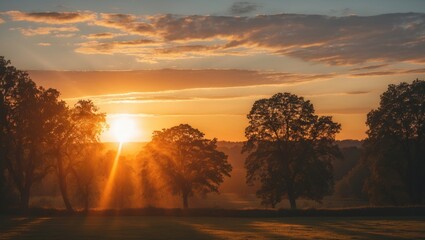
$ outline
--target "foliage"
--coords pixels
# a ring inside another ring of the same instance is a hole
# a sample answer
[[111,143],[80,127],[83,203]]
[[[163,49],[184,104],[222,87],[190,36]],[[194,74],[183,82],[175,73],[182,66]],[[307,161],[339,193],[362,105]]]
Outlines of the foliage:
[[90,144],[97,143],[99,135],[105,126],[105,115],[97,112],[96,106],[89,100],[81,100],[71,110],[59,97],[60,93],[54,89],[39,87],[32,81],[26,72],[18,70],[2,57],[0,57],[0,167],[0,190],[5,191],[5,176],[10,176],[19,193],[21,208],[28,208],[31,189],[34,184],[41,181],[51,170],[55,170],[58,177],[59,186],[67,209],[72,210],[67,191],[67,178],[70,172],[75,171],[79,161],[83,161],[81,152]]
[[378,108],[368,113],[366,123],[369,128],[367,132],[368,137],[365,143],[367,162],[371,170],[371,174],[366,183],[366,189],[372,203],[379,204],[425,204],[425,104],[425,81],[421,80],[415,80],[411,84],[405,83],[401,83],[397,85],[389,85],[387,91],[382,94],[380,104]]
[[67,108],[59,114],[56,119],[54,133],[55,137],[50,139],[50,143],[52,147],[52,157],[54,161],[53,165],[58,178],[58,182],[63,200],[66,207],[69,211],[73,210],[69,197],[68,183],[68,179],[70,175],[76,178],[79,190],[87,205],[92,191],[93,180],[95,182],[94,169],[90,162],[97,149],[99,141],[99,136],[106,126],[105,113],[99,113],[97,108],[91,100],[79,100],[72,109]]
[[30,191],[34,183],[39,182],[47,173],[51,166],[47,160],[49,153],[49,139],[54,137],[53,130],[55,127],[55,117],[66,109],[65,102],[58,100],[59,92],[54,89],[45,89],[36,85],[25,72],[20,71],[10,65],[10,61],[6,61],[3,57],[0,59],[1,91],[0,95],[1,121],[1,154],[2,162],[6,164],[8,172],[13,179],[15,185],[20,195],[21,205],[24,209],[28,207]]
[[262,184],[256,195],[262,199],[262,204],[274,206],[281,201],[282,197],[287,196],[292,208],[296,208],[295,200],[299,197],[320,201],[324,195],[331,193],[333,188],[332,168],[331,161],[341,156],[338,148],[335,143],[335,134],[340,131],[340,125],[332,121],[332,117],[326,116],[320,117],[314,114],[313,104],[301,97],[288,93],[278,93],[267,99],[256,100],[248,116],[249,124],[244,133],[248,140],[245,144],[243,150],[249,153],[245,163],[247,170],[247,183],[252,184],[258,180]]
[[[151,143],[147,144],[142,154],[143,161],[150,161],[151,165],[155,165],[160,172],[160,177],[173,195],[182,195],[183,205],[184,209],[188,207],[188,198],[196,193],[204,195],[210,192],[218,192],[219,185],[223,182],[225,176],[230,176],[231,166],[227,161],[227,156],[216,149],[217,139],[211,140],[205,138],[203,133],[187,124],[180,124],[180,125],[160,131],[154,131]],[[141,171],[147,172],[146,168]],[[146,163],[141,166],[148,166]]]

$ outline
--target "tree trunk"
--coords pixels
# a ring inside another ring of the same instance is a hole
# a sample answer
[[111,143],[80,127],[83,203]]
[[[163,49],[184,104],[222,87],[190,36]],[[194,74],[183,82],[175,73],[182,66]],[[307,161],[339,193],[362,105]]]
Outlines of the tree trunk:
[[293,181],[289,180],[286,180],[287,186],[288,197],[291,209],[296,209],[296,196],[293,185]]
[[188,208],[188,193],[184,191],[183,190],[182,196],[183,204],[183,208],[186,209]]
[[6,208],[6,194],[7,196],[6,190],[6,186],[5,171],[3,167],[3,160],[0,155],[0,209]]
[[290,204],[291,209],[296,209],[296,198],[291,194],[288,195],[288,196]]
[[65,178],[67,177],[59,177],[59,182],[61,194],[66,208],[68,212],[73,212],[73,209],[68,196],[67,186]]
[[288,197],[291,209],[296,209],[296,199],[292,184],[288,184]]
[[68,212],[73,212],[73,209],[68,196],[67,186],[66,179],[66,175],[64,171],[63,166],[62,160],[63,159],[59,158],[57,160],[57,166],[58,170],[57,174],[58,174],[59,185],[62,197],[66,208]]
[[30,192],[30,188],[23,188],[21,192],[20,193],[20,203],[21,209],[25,211],[28,210],[29,206]]

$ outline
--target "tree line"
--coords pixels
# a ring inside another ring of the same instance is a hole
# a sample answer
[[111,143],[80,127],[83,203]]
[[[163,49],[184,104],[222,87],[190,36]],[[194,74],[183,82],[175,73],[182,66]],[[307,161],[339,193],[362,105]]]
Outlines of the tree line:
[[[5,57],[0,57],[0,209],[17,204],[8,202],[8,197],[16,193],[19,197],[19,208],[28,209],[32,188],[49,175],[55,177],[64,205],[68,211],[75,211],[69,187],[71,183],[80,203],[87,210],[96,205],[96,198],[102,190],[101,178],[105,178],[110,170],[113,153],[102,153],[99,135],[107,128],[106,117],[91,100],[80,100],[73,107],[61,100],[59,90],[37,86],[26,72],[16,69]],[[284,199],[288,199],[291,208],[296,208],[297,199],[311,199],[319,202],[334,191],[334,176],[331,162],[343,158],[334,138],[341,131],[341,125],[333,121],[332,116],[320,116],[316,114],[312,103],[302,97],[289,93],[278,93],[268,98],[256,100],[247,116],[249,123],[245,130],[246,140],[242,151],[248,155],[245,162],[247,184],[258,186],[257,196],[263,205],[274,207]],[[425,204],[425,80],[416,80],[409,84],[389,85],[388,90],[381,95],[380,106],[367,114],[368,132],[363,145],[362,164],[368,168],[363,190],[372,204]],[[217,149],[217,139],[206,139],[201,131],[187,124],[180,125],[154,132],[151,140],[140,152],[137,157],[139,164],[138,174],[141,187],[140,194],[153,202],[165,192],[180,196],[183,208],[189,208],[189,198],[195,195],[205,196],[211,192],[219,192],[219,187],[226,177],[230,177],[232,169],[225,154]],[[120,174],[115,185],[116,194],[120,196],[133,189],[125,173]],[[125,163],[123,159],[120,172],[125,170]]]

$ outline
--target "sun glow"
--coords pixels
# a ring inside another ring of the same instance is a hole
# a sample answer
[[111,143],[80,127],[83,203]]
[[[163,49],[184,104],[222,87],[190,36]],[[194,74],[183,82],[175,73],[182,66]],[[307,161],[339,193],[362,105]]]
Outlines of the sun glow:
[[123,143],[135,140],[137,133],[139,130],[136,123],[134,119],[128,116],[124,115],[120,116],[118,116],[112,119],[111,122],[110,127],[110,131],[112,135],[118,142]]

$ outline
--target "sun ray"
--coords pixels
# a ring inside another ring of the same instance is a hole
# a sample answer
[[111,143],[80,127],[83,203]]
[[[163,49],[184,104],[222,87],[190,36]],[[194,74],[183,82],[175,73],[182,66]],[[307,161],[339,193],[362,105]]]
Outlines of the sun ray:
[[122,150],[123,142],[120,142],[119,145],[117,153],[114,159],[113,165],[110,172],[104,191],[101,197],[99,207],[102,209],[108,208],[109,204],[111,200],[111,196],[116,173],[120,155]]

